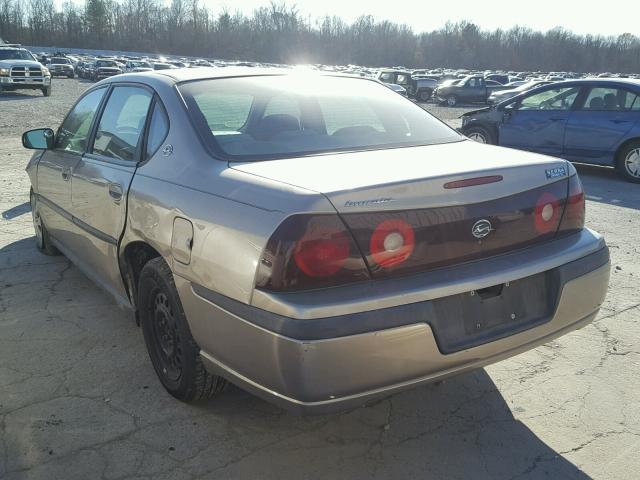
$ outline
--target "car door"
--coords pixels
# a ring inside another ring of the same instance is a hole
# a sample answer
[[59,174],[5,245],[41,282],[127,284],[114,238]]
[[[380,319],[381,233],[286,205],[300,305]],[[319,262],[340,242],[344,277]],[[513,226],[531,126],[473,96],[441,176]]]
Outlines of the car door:
[[504,117],[499,126],[499,144],[503,146],[527,150],[550,155],[562,155],[566,125],[574,103],[580,91],[580,86],[557,87],[557,86],[535,91],[508,105],[504,110]]
[[45,151],[39,161],[36,175],[37,179],[37,189],[40,215],[50,235],[65,246],[74,235],[74,229],[71,216],[71,182],[72,174],[87,147],[92,125],[107,88],[99,88],[88,93],[82,97],[70,111],[56,134],[54,149]]
[[582,161],[599,164],[613,164],[616,149],[625,136],[640,119],[640,96],[623,88],[594,86],[588,90],[580,107],[573,111],[567,123],[565,138],[565,154],[570,160]]
[[474,77],[467,80],[461,90],[461,99],[465,102],[477,102],[481,97],[484,90],[484,84],[480,78]]
[[128,189],[140,159],[143,146],[143,133],[154,93],[145,87],[133,84],[115,84],[111,89],[103,107],[87,152],[80,160],[73,171],[71,199],[74,222],[83,232],[74,239],[72,252],[87,274],[117,298],[126,298],[118,263],[118,243],[125,225]]

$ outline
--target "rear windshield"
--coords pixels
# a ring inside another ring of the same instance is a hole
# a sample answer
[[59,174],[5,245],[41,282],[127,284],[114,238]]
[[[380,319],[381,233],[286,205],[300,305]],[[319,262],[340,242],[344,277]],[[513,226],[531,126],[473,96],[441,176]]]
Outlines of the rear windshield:
[[355,78],[311,75],[277,75],[203,80],[186,83],[179,86],[193,119],[208,143],[219,153],[246,161],[338,151],[377,149],[451,142],[460,140],[461,136],[418,106],[377,82]]

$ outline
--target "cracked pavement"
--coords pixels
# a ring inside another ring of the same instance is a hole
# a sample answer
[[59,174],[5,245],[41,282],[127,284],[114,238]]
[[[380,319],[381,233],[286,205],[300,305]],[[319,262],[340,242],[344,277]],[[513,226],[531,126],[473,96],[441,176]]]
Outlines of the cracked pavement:
[[[0,97],[0,390],[0,479],[216,479],[220,478],[385,479],[389,478],[506,479],[531,478],[574,479],[627,479],[640,468],[640,188],[619,180],[609,169],[578,167],[588,196],[587,224],[605,235],[611,250],[612,270],[609,294],[597,320],[587,327],[528,352],[486,368],[400,394],[368,406],[340,414],[304,417],[285,412],[234,387],[218,399],[201,405],[184,405],[170,397],[160,386],[148,358],[141,333],[132,319],[63,257],[45,257],[35,250],[28,200],[29,184],[24,168],[30,155],[20,144],[21,131],[31,128],[58,125],[66,111],[88,84],[78,80],[55,80],[53,96],[45,99],[37,94],[8,94]],[[448,121],[455,121],[451,110],[430,105],[428,109]]]

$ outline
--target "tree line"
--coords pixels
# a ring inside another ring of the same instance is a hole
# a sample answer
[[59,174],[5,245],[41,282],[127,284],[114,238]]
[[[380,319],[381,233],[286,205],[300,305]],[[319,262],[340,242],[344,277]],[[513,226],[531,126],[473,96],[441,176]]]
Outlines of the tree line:
[[561,27],[543,33],[519,25],[507,30],[483,30],[471,22],[448,23],[441,28],[430,32],[416,33],[408,26],[363,15],[350,24],[336,16],[312,19],[303,15],[295,6],[273,2],[248,14],[226,11],[215,13],[200,4],[200,0],[86,0],[83,5],[68,0],[58,8],[53,0],[0,0],[0,39],[29,45],[119,50],[281,63],[319,63],[337,65],[396,66],[436,68],[500,69],[522,71],[640,72],[640,39],[632,34],[615,36],[577,35]]

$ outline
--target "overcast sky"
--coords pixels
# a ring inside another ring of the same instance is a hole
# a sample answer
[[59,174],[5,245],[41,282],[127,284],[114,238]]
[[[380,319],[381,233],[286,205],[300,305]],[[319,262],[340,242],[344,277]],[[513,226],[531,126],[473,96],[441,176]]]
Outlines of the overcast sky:
[[[634,33],[638,31],[637,15],[640,11],[640,5],[637,0],[619,0],[609,3],[601,4],[595,0],[579,2],[575,0],[434,0],[300,0],[293,2],[288,0],[287,5],[296,5],[301,12],[314,18],[328,14],[338,16],[349,22],[364,14],[370,14],[379,19],[386,19],[410,25],[416,32],[429,31],[443,26],[447,20],[469,20],[487,29],[502,28],[509,28],[517,24],[544,31],[560,26],[581,34],[594,34],[615,35],[627,32]],[[255,8],[269,4],[268,0],[200,0],[213,10],[218,11],[225,5],[231,11],[239,10],[250,14]]]
[[[546,31],[559,25],[578,34],[592,34],[615,35],[626,33],[639,34],[637,16],[640,11],[638,0],[617,0],[602,4],[594,0],[579,2],[574,0],[306,0],[286,1],[287,5],[296,5],[299,11],[313,19],[327,14],[339,16],[349,23],[364,14],[371,14],[378,20],[386,19],[399,23],[407,23],[416,32],[430,31],[441,27],[448,21],[469,20],[485,29],[506,28],[516,25],[526,26],[536,30]],[[269,5],[269,0],[199,0],[200,5],[205,5],[214,12],[220,12],[225,6],[232,12],[238,10],[250,15],[257,7]],[[59,6],[66,0],[54,0]],[[84,4],[84,0],[72,0],[79,4]],[[164,0],[166,5],[172,0]]]

